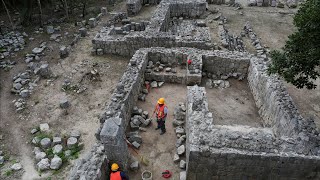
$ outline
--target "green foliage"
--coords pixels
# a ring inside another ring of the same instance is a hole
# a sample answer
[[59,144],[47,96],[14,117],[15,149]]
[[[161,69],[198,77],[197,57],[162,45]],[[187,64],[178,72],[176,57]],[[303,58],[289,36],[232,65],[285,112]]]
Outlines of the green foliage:
[[312,89],[317,87],[314,82],[320,75],[319,71],[320,59],[320,18],[319,14],[320,10],[320,1],[307,0],[300,8],[294,18],[294,24],[297,28],[297,31],[288,37],[289,39],[286,43],[285,47],[283,48],[283,52],[279,51],[272,51],[271,54],[272,62],[268,69],[270,74],[276,73],[283,77],[286,81],[293,84],[298,88],[305,88]]
[[36,137],[40,138],[38,139],[48,138],[52,139],[53,137],[53,135],[52,134],[48,134],[43,132],[38,132],[40,133],[37,133]]
[[54,157],[53,149],[51,148],[50,148],[45,151],[45,152],[48,158],[50,159]]
[[77,145],[79,146],[75,146],[69,149],[71,152],[70,159],[75,159],[79,158],[79,154],[82,149],[83,149],[83,145]]
[[7,170],[6,170],[4,174],[7,176],[11,176],[13,174],[13,170],[9,169]]

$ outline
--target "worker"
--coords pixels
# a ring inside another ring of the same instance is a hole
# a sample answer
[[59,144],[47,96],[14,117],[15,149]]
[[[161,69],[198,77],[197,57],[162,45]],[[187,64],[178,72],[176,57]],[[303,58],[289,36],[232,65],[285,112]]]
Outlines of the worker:
[[164,98],[160,98],[158,101],[154,111],[153,114],[156,113],[157,122],[157,126],[156,130],[161,129],[161,131],[160,135],[164,134],[166,132],[165,123],[166,118],[168,113],[168,109],[166,105],[165,104],[165,100]]
[[119,167],[117,163],[113,163],[111,167],[110,180],[129,180],[129,178],[124,172],[120,171],[119,172]]

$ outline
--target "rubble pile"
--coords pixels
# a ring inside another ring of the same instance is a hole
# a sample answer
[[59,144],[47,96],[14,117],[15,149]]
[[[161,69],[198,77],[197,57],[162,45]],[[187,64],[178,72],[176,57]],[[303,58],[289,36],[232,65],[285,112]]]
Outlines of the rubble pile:
[[186,139],[185,122],[186,114],[186,108],[184,103],[182,102],[180,102],[176,108],[175,106],[174,112],[174,116],[173,125],[175,128],[175,130],[177,138],[176,145],[177,151],[173,158],[174,163],[178,164],[182,171],[180,174],[185,172],[186,168],[186,162],[185,157],[186,147],[185,143]]
[[37,128],[31,130],[31,134],[34,136],[31,143],[35,146],[33,151],[35,156],[36,166],[38,171],[57,170],[61,168],[63,164],[69,159],[77,158],[77,154],[81,149],[82,145],[79,143],[81,135],[79,131],[75,130],[71,131],[68,136],[51,135],[52,133],[47,123],[43,123]]
[[267,60],[267,54],[269,53],[269,49],[268,49],[264,46],[261,44],[260,39],[259,39],[249,23],[250,22],[247,22],[244,27],[244,32],[241,34],[247,35],[250,39],[252,43],[252,44],[255,48],[257,53],[257,56],[266,60]]
[[140,135],[139,137],[139,131],[145,132],[147,127],[149,126],[152,120],[150,119],[149,114],[147,111],[144,111],[136,106],[133,108],[132,115],[130,122],[130,128],[131,132],[128,133],[127,136],[128,141],[132,144],[134,148],[139,149],[139,148],[142,143],[142,139]]
[[15,54],[17,52],[24,49],[25,43],[26,45],[25,38],[29,36],[24,32],[22,33],[13,31],[3,35],[0,34],[0,60],[11,56],[12,58]]

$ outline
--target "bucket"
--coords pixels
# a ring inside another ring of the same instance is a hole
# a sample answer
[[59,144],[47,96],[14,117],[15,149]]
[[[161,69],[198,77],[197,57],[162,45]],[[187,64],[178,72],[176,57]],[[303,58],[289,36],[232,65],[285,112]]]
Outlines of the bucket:
[[151,172],[146,170],[146,172],[145,170],[142,174],[142,180],[152,180],[152,173]]

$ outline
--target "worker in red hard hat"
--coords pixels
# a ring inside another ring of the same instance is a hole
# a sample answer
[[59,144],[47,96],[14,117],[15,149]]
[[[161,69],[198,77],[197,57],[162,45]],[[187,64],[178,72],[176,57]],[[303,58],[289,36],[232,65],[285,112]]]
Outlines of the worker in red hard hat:
[[166,118],[168,113],[168,109],[166,105],[165,104],[165,100],[164,98],[160,98],[158,101],[154,111],[153,114],[156,113],[157,122],[157,126],[156,130],[161,129],[161,131],[160,135],[164,134],[166,132],[165,123]]
[[129,178],[124,172],[120,171],[119,170],[119,165],[117,163],[113,163],[111,166],[110,180],[129,180]]

